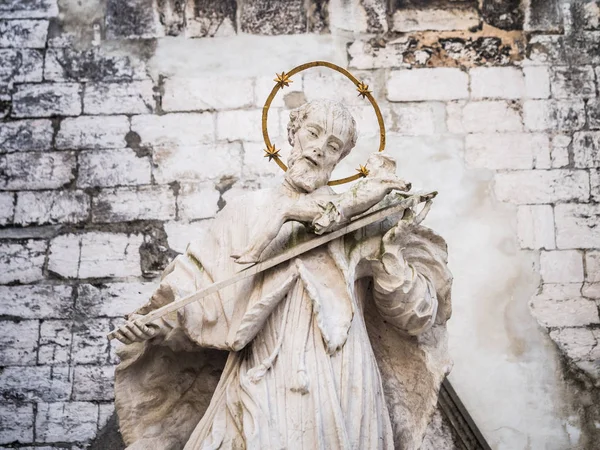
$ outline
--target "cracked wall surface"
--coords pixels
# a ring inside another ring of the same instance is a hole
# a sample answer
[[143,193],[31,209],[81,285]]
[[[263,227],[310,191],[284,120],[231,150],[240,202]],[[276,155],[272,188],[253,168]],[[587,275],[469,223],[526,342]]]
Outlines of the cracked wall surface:
[[[375,92],[388,130],[387,151],[399,161],[398,173],[419,188],[441,191],[428,222],[449,241],[451,270],[455,273],[454,316],[449,325],[455,367],[450,380],[493,449],[592,449],[600,436],[600,345],[600,2],[594,1],[397,0],[223,1],[195,0],[6,0],[0,4],[0,357],[0,448],[87,448],[102,448],[113,411],[112,382],[117,355],[104,336],[150,296],[163,269],[234,195],[280,181],[279,169],[262,157],[261,112],[276,73],[311,60],[325,59],[347,67]],[[357,97],[350,83],[335,73],[315,70],[296,76],[293,84],[274,100],[269,117],[270,138],[285,156],[289,109],[321,96],[347,102],[359,125],[360,142],[333,177],[349,175],[378,144],[378,126],[371,108]],[[438,411],[422,448],[463,448]]]

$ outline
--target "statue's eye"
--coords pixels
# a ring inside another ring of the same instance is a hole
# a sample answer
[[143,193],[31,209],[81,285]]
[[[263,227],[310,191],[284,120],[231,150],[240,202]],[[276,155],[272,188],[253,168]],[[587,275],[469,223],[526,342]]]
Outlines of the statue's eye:
[[339,149],[339,145],[335,143],[329,143],[329,145],[328,145],[333,151],[337,152]]
[[309,128],[308,131],[310,135],[314,138],[318,137],[317,136],[317,133],[313,130]]

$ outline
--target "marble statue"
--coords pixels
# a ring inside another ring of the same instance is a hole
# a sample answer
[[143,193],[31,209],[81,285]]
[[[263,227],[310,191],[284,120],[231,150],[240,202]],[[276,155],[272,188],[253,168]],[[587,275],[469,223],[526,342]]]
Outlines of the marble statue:
[[341,195],[326,185],[334,168],[353,148],[357,138],[356,123],[344,105],[331,101],[312,101],[291,112],[288,134],[292,148],[288,169],[280,186],[251,192],[227,202],[207,231],[190,242],[187,250],[167,267],[158,287],[148,303],[129,316],[130,322],[117,329],[121,362],[116,370],[115,393],[121,432],[129,450],[278,449],[418,449],[436,403],[440,383],[452,365],[447,353],[445,324],[451,313],[450,292],[452,278],[447,266],[446,242],[432,231],[420,225],[432,205],[429,198],[419,212],[416,200],[401,217],[391,217],[303,254],[219,291],[145,326],[135,319],[215,282],[230,277],[250,262],[262,261],[366,211],[398,192],[410,190],[410,184],[395,176],[396,165],[392,158],[377,153],[369,159],[370,174]]

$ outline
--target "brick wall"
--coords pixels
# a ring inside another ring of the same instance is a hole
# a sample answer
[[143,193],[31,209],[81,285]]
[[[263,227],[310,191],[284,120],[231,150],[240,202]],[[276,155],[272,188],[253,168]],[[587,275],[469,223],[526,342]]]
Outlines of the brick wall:
[[[541,277],[537,294],[531,299],[531,312],[558,347],[565,373],[590,386],[600,380],[600,316],[600,150],[600,68],[598,2],[513,2],[475,1],[385,2],[381,0],[288,1],[201,1],[111,0],[81,5],[64,0],[7,0],[0,7],[0,305],[0,445],[23,448],[85,448],[113,413],[112,379],[117,358],[105,335],[129,312],[148,298],[162,269],[234,194],[274,182],[279,171],[262,157],[261,107],[273,84],[271,71],[292,68],[284,64],[263,71],[239,66],[237,73],[219,67],[196,74],[193,67],[216,58],[208,54],[183,53],[188,60],[171,61],[160,52],[161,45],[184,48],[191,42],[230,42],[236,49],[259,46],[291,34],[307,42],[332,34],[331,47],[344,48],[339,60],[373,88],[386,119],[389,137],[442,138],[458,143],[466,169],[484,172],[493,179],[491,196],[513,210],[517,245],[536,262],[528,278]],[[270,115],[271,138],[283,147],[288,109],[319,96],[333,96],[349,104],[361,127],[361,136],[376,136],[377,126],[370,111],[335,74],[313,71],[297,76],[286,95],[277,98]],[[581,425],[584,443],[598,432]]]

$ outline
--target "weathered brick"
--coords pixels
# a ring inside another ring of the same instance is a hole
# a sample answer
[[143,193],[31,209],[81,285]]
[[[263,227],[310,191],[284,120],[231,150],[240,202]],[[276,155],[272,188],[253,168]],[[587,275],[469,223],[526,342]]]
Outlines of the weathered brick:
[[526,51],[529,63],[540,65],[559,63],[559,64],[564,62],[566,58],[564,40],[564,36],[558,35],[538,34],[540,35],[533,35],[529,40]]
[[81,85],[73,83],[51,83],[49,84],[34,84],[18,85],[16,91],[13,95],[12,110],[12,116],[17,117],[49,117],[57,115],[64,116],[76,116],[81,114]]
[[598,283],[584,283],[584,284],[582,288],[582,296],[593,299],[600,300],[600,282]]
[[89,278],[112,277],[141,276],[139,248],[144,238],[140,235],[130,235],[102,232],[92,232],[81,235],[69,234],[56,237],[51,242],[48,269],[53,272],[68,278]]
[[157,0],[108,0],[106,16],[106,34],[109,39],[147,39],[161,37],[165,36],[165,32],[160,21],[159,12],[157,5]]
[[600,219],[600,206],[596,204],[558,204],[555,208],[556,233],[557,247],[562,249],[577,248],[600,248],[600,227],[597,226]]
[[598,330],[594,330],[585,328],[566,328],[558,330],[554,330],[550,332],[550,336],[563,352],[571,359],[575,361],[599,359],[600,354],[596,348],[598,341]]
[[523,73],[520,69],[513,67],[478,67],[470,70],[469,73],[471,81],[471,97],[476,99],[487,98],[512,99],[517,99],[523,97],[525,93],[525,82]]
[[28,151],[45,150],[50,149],[52,142],[53,130],[51,121],[47,119],[34,119],[32,120],[22,120],[0,123],[0,153],[5,153],[19,151]]
[[15,194],[7,192],[0,192],[0,225],[4,225],[12,223],[14,214],[14,207],[15,199],[14,201]]
[[478,132],[521,131],[523,128],[520,113],[518,105],[503,101],[482,101],[466,103],[461,109],[459,104],[454,104],[456,109],[452,111],[454,117],[449,117],[449,129],[453,132]]
[[185,16],[186,24],[185,29],[186,37],[190,38],[201,37],[221,37],[235,35],[237,3],[235,0],[223,0],[218,2],[214,2],[205,0],[186,0],[185,7]]
[[83,100],[85,114],[139,114],[150,113],[154,110],[153,85],[152,80],[143,80],[141,81],[136,81],[116,83],[98,83],[88,84],[86,87]]
[[77,186],[82,188],[87,187],[104,187],[130,185],[138,185],[149,184],[151,181],[151,165],[150,158],[146,156],[139,158],[133,150],[126,148],[127,149],[107,150],[100,150],[82,151],[79,155],[79,168],[78,173]]
[[600,132],[579,132],[574,134],[572,148],[575,167],[584,168],[600,167]]
[[29,404],[21,405],[17,405],[4,403],[0,405],[0,444],[9,444],[14,442],[27,443],[33,442],[34,430],[34,412],[33,405]]
[[215,139],[215,121],[213,113],[175,113],[161,116],[149,115],[133,116],[131,122],[131,130],[135,132],[140,136],[142,145],[149,145],[155,147],[167,147],[171,149],[178,146],[191,146],[200,145],[206,143],[213,143]]
[[36,365],[36,353],[39,334],[39,322],[36,320],[27,320],[18,322],[6,321],[2,320],[0,323],[2,327],[2,332],[0,335],[0,366],[23,365]]
[[[388,31],[387,14],[387,5],[385,0],[373,0],[369,1],[357,0],[337,2],[334,1],[324,5],[320,2],[311,2],[307,4],[309,8],[314,8],[321,3],[323,9],[327,8],[326,12],[320,14],[327,17],[316,18],[326,23],[321,25],[323,28],[329,21],[329,28],[333,30],[342,30],[347,32],[360,33],[382,33]],[[315,20],[312,16],[308,18]]]
[[556,170],[525,170],[495,174],[495,192],[498,200],[520,204],[551,203],[573,201],[586,201],[589,197],[589,177],[587,172],[582,170],[568,170],[560,169]]
[[[359,96],[353,83],[346,76],[330,70],[320,70],[305,72],[302,78],[303,91],[308,101],[325,98],[338,101],[346,105],[369,105],[368,99]],[[374,73],[366,72],[355,72],[354,76],[369,86],[369,89],[377,94],[378,88]],[[290,87],[293,89],[297,87],[293,85],[299,80],[299,76],[292,77],[293,82]],[[284,95],[289,88],[285,88],[279,95]]]
[[92,200],[92,217],[94,222],[120,222],[138,220],[167,220],[175,218],[176,210],[176,200],[172,189],[168,186],[142,186],[135,189],[125,188],[103,189]]
[[[262,110],[242,110],[222,111],[217,114],[217,139],[231,141],[239,140],[261,142],[263,141],[261,125],[262,121]],[[273,139],[278,138],[280,127],[278,114],[273,110],[268,119],[268,126],[269,136]]]
[[33,49],[4,49],[0,48],[0,82],[19,83],[42,82],[44,58],[42,51]]
[[287,0],[284,7],[279,3],[268,0],[254,0],[256,1],[240,4],[238,4],[239,10],[239,16],[241,31],[246,33],[268,35],[293,34],[297,34],[306,32],[307,22],[306,12],[304,7],[305,3],[303,0]]
[[181,185],[177,199],[178,211],[178,218],[185,220],[203,219],[215,216],[218,209],[218,202],[221,194],[215,189],[213,185],[209,183],[205,184],[188,184],[186,183]]
[[74,328],[72,354],[72,362],[78,364],[110,364],[112,360],[111,349],[110,344],[106,336],[111,330],[112,324],[111,319],[93,319],[81,324]]
[[30,367],[5,367],[0,373],[0,395],[6,400],[15,402],[28,401],[42,401],[51,402],[68,400],[71,394],[72,385],[71,381],[70,368],[66,366],[62,367],[36,366]]
[[564,250],[562,251],[542,251],[540,257],[540,273],[544,283],[574,283],[583,282],[584,278],[583,257],[582,252],[575,250]]
[[523,106],[524,122],[526,127],[531,130],[538,131],[551,129],[561,131],[576,131],[584,127],[586,120],[584,102],[581,100],[562,100],[558,101],[550,100],[529,100],[524,102]]
[[586,281],[590,283],[596,283],[600,282],[600,250],[592,250],[586,252],[585,257],[586,277]]
[[114,390],[113,383],[115,366],[87,366],[75,366],[74,371],[73,394],[73,399],[79,401],[109,401],[114,399]]
[[540,294],[545,297],[554,299],[555,300],[564,300],[572,298],[579,297],[581,292],[582,283],[544,283],[542,286],[542,291]]
[[551,89],[553,98],[569,99],[576,98],[591,98],[596,96],[596,87],[594,77],[594,69],[590,66],[581,67],[565,66],[556,66],[551,68]]
[[242,171],[244,179],[255,179],[265,177],[270,177],[281,173],[281,169],[271,161],[269,162],[264,156],[264,142],[263,144],[256,142],[244,142],[243,145],[244,150],[243,155],[243,167]]
[[127,116],[95,117],[87,117],[83,116],[81,117],[64,119],[61,123],[59,132],[56,138],[56,147],[60,149],[88,149],[109,148],[116,149],[126,147],[125,137],[129,131],[129,122]]
[[545,66],[527,66],[523,68],[525,84],[525,97],[533,99],[547,99],[550,95],[550,78],[549,69]]
[[[113,283],[97,285],[86,284],[82,284],[77,287],[78,292],[76,310],[87,317],[123,317],[135,310],[148,301],[156,288],[158,287],[156,283],[152,282],[144,283]],[[187,237],[191,239],[192,235]]]
[[392,71],[387,83],[387,96],[389,101],[396,101],[451,100],[464,98],[468,98],[468,75],[459,69],[453,68],[427,68],[423,69],[419,69],[396,71]]
[[101,431],[104,428],[114,414],[115,410],[114,404],[112,402],[107,404],[103,403],[99,404],[99,416],[98,427]]
[[[288,109],[296,107],[306,102],[306,99],[303,92],[303,83],[302,76],[299,75],[293,78],[293,83],[282,91],[279,91],[272,101],[271,106],[273,108],[282,108],[289,103],[291,99],[298,99],[300,104],[288,105]],[[255,78],[254,95],[254,106],[262,108],[275,85],[274,76],[263,76]]]
[[519,205],[517,213],[517,235],[520,248],[531,249],[555,249],[554,219],[553,212],[551,205]]
[[129,55],[116,55],[103,53],[103,49],[95,48],[81,51],[70,48],[49,48],[46,53],[44,68],[44,79],[51,81],[63,81],[67,80],[108,82],[147,79],[147,75],[145,65],[142,61]]
[[392,21],[392,30],[400,32],[423,31],[435,31],[466,30],[479,26],[480,20],[478,12],[475,8],[454,8],[450,7],[430,8],[400,8],[393,14]]
[[154,150],[153,159],[155,166],[154,176],[157,182],[162,184],[176,181],[181,182],[189,182],[204,181],[226,177],[240,178],[241,173],[242,147],[240,143],[221,144],[201,146],[172,148],[164,147]]
[[66,365],[70,363],[71,343],[72,331],[71,333],[72,322],[68,320],[45,320],[41,323],[40,330],[40,338],[38,352],[38,364],[51,365]]
[[39,280],[43,278],[42,270],[44,263],[46,251],[46,242],[41,240],[27,240],[21,243],[5,242],[0,242],[0,283],[5,284],[17,281],[23,283],[27,283]]
[[[165,222],[164,226],[168,241],[169,248],[182,254],[191,240],[196,239],[211,225],[213,219],[209,219],[190,223],[178,222]],[[138,308],[143,303],[137,303],[135,307],[127,312],[130,312]]]
[[587,102],[586,107],[588,123],[589,129],[596,130],[600,129],[600,99],[591,99]]
[[251,78],[238,78],[210,76],[208,77],[187,78],[178,77],[165,80],[162,104],[163,110],[168,112],[177,111],[190,111],[223,110],[250,107],[253,103],[253,84]]
[[6,299],[0,305],[0,315],[7,316],[12,316],[29,319],[67,318],[71,315],[72,309],[72,287],[61,285],[34,285],[30,286],[0,286],[0,298]]
[[35,425],[36,438],[38,442],[85,442],[95,437],[97,432],[98,407],[96,404],[87,402],[71,402],[65,403],[58,402],[54,403],[38,403]]
[[600,168],[590,169],[590,179],[591,195],[591,199],[596,202],[600,202]]
[[19,19],[23,18],[27,19],[38,18],[46,18],[58,16],[58,7],[57,0],[4,0],[0,5],[0,18],[15,19]]
[[543,154],[549,159],[549,144],[547,135],[523,133],[488,133],[484,134],[470,134],[466,136],[465,147],[465,161],[469,167],[486,168],[495,170],[510,169],[530,169],[534,167],[534,162]]
[[45,153],[33,152],[0,155],[0,190],[20,190],[29,189],[33,190],[48,189],[57,189],[73,181],[76,164],[75,154],[71,152],[49,152]]
[[[404,135],[432,135],[438,132],[443,132],[445,127],[445,109],[443,103],[402,103],[398,104],[393,104],[391,109],[394,119],[394,126],[392,126],[392,130]],[[363,137],[362,125],[359,132]],[[363,125],[362,119],[358,124]],[[376,128],[378,133],[379,128],[377,124]],[[372,111],[369,112],[374,115]]]
[[567,166],[569,163],[569,147],[572,141],[572,136],[568,135],[557,135],[552,138],[551,155],[551,168],[558,168]]
[[90,211],[90,201],[88,195],[82,191],[36,191],[32,192],[19,192],[17,195],[17,201],[14,219],[15,224],[23,225],[57,223],[77,223],[87,219]]
[[0,47],[27,48],[45,48],[48,31],[48,20],[0,20]]
[[579,297],[562,300],[558,300],[541,295],[536,295],[530,303],[530,307],[534,316],[541,325],[547,327],[558,327],[581,326],[600,323],[598,315],[598,310],[594,301]]

